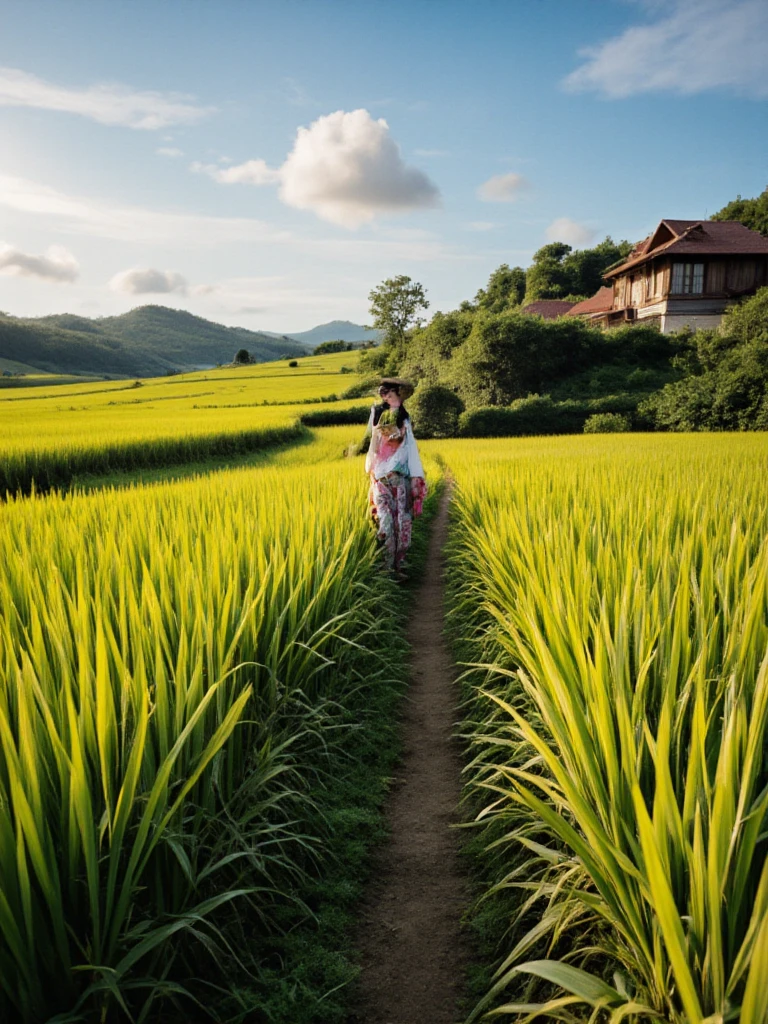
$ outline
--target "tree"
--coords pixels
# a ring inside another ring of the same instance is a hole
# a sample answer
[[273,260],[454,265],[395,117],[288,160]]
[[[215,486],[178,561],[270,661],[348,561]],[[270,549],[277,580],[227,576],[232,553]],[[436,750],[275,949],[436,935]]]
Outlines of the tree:
[[744,199],[739,195],[722,209],[709,218],[714,221],[737,221],[749,228],[758,232],[764,236],[768,236],[768,186],[759,196],[751,199]]
[[422,323],[424,318],[419,315],[421,311],[425,311],[429,306],[423,286],[406,275],[400,275],[394,278],[387,279],[369,293],[370,309],[373,327],[384,332],[383,347],[387,354],[387,366],[396,369],[405,354],[407,335],[409,329]]
[[541,299],[561,299],[571,292],[571,277],[563,265],[563,260],[573,249],[565,243],[555,242],[542,247],[534,254],[532,265],[526,273],[526,291],[523,304],[528,304]]
[[351,342],[347,342],[342,340],[329,340],[318,344],[314,349],[312,354],[317,355],[330,354],[354,350],[354,346]]
[[526,285],[525,304],[541,299],[587,298],[593,295],[603,285],[603,275],[610,266],[625,258],[632,249],[632,244],[625,240],[616,243],[608,235],[601,243],[590,249],[574,250],[565,243],[555,242],[544,246],[534,254],[533,263],[526,275]]
[[247,364],[251,362],[251,358],[250,354],[248,350],[244,348],[237,350],[233,362],[236,364]]
[[507,264],[503,264],[491,274],[486,289],[479,289],[475,297],[475,303],[478,308],[486,309],[494,313],[498,313],[512,307],[520,305],[525,294],[526,288],[526,272],[519,266],[511,269]]

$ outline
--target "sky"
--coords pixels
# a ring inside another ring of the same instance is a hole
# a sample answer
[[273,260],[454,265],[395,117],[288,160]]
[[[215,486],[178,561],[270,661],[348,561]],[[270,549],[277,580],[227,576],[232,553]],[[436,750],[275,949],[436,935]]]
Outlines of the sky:
[[737,195],[756,196],[768,185],[768,2],[762,0],[298,0],[0,0],[0,309],[21,317],[69,312],[91,317],[115,315],[149,302],[180,308],[228,325],[293,333],[336,318],[367,323],[370,289],[401,273],[424,284],[432,312],[451,309],[476,293],[499,264],[528,266],[536,249],[555,239],[581,249],[605,238],[640,240],[663,218],[707,218]]

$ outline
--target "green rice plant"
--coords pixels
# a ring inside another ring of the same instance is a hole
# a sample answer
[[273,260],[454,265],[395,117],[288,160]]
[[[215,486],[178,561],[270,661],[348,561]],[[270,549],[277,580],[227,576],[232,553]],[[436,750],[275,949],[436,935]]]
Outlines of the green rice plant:
[[468,770],[468,798],[482,803],[478,822],[487,828],[496,877],[490,893],[518,889],[520,906],[493,986],[470,1019],[487,1010],[496,1016],[580,1018],[579,1006],[589,1005],[593,1019],[663,1019],[677,1022],[766,1021],[765,963],[768,928],[768,744],[768,444],[765,437],[709,436],[701,438],[635,437],[478,443],[441,446],[457,484],[451,559],[455,630],[473,652],[466,726],[472,757]]
[[264,932],[279,926],[273,909],[291,898],[308,864],[325,854],[301,827],[319,768],[305,756],[337,742],[327,726],[351,692],[386,681],[387,665],[370,672],[370,655],[391,643],[392,619],[383,613],[390,592],[374,573],[375,545],[365,517],[365,491],[360,466],[339,458],[319,472],[314,464],[225,472],[187,482],[87,494],[10,500],[0,510],[0,1017],[21,1021],[92,1019],[131,1013],[145,1020],[156,997],[182,992],[173,969],[182,933],[219,955],[237,957],[216,927],[217,915],[237,901]]

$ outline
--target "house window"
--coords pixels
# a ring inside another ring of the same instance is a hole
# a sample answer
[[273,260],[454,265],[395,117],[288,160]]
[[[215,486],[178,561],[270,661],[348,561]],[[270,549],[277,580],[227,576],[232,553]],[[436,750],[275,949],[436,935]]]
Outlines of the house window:
[[704,263],[674,263],[672,269],[671,294],[702,294],[704,281]]

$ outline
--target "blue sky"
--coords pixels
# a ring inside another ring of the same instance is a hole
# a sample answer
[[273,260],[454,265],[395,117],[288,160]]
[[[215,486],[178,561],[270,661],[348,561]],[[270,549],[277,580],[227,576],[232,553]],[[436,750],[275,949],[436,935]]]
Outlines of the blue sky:
[[424,283],[434,312],[471,297],[500,262],[527,266],[535,249],[555,238],[582,248],[610,235],[637,241],[663,217],[705,218],[736,195],[756,196],[768,182],[768,5],[762,0],[500,0],[102,0],[0,0],[0,308],[20,316],[68,311],[91,316],[111,315],[150,301],[176,306],[228,324],[293,332],[336,318],[366,322],[369,290],[386,277],[404,273]]

